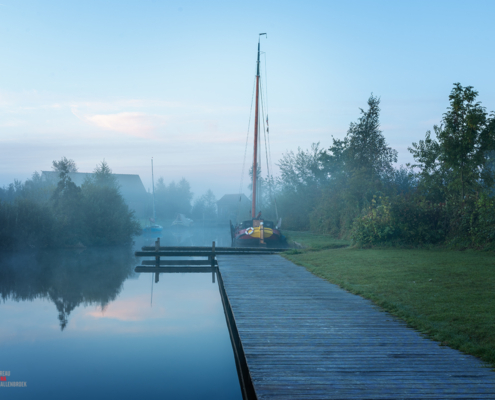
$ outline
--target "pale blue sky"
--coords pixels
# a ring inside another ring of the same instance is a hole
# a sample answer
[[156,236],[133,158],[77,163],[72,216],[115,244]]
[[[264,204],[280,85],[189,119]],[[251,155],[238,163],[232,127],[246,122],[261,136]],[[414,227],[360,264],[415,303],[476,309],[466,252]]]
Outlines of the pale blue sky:
[[155,176],[163,176],[166,182],[186,177],[198,196],[211,187],[217,196],[238,191],[239,187],[255,67],[258,32],[268,32],[268,40],[262,39],[262,48],[266,53],[272,158],[277,161],[285,151],[306,148],[318,140],[324,148],[331,143],[331,135],[343,137],[372,92],[382,98],[382,129],[389,144],[399,151],[399,164],[411,161],[407,148],[411,142],[419,140],[439,121],[448,104],[448,96],[454,82],[474,86],[480,93],[479,99],[489,111],[495,110],[494,53],[493,49],[495,1],[333,1],[315,2],[267,1],[263,2],[127,1],[88,2],[0,0],[0,185],[29,177],[33,171],[50,169],[51,161],[64,156],[74,159],[82,172],[91,171],[104,157],[115,173],[139,173],[146,187],[150,186],[150,157],[155,159]]

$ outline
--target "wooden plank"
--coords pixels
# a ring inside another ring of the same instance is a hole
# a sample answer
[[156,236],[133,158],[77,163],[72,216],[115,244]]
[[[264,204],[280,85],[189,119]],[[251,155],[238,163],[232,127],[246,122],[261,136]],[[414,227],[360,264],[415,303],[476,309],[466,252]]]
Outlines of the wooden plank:
[[255,391],[258,399],[458,399],[495,399],[495,373],[484,366],[480,360],[429,340],[400,321],[363,298],[351,294],[317,277],[277,255],[219,255],[218,260],[221,282],[228,298]]
[[140,273],[200,273],[212,273],[216,272],[217,268],[215,267],[187,266],[179,266],[157,267],[150,267],[138,266],[135,268],[135,272]]
[[[159,265],[176,265],[174,266],[183,265],[211,265],[211,262],[208,260],[160,260]],[[141,265],[156,265],[156,261],[150,260],[143,260]]]
[[[169,251],[136,251],[134,256],[143,257],[154,257],[158,256],[162,257],[166,256],[173,257],[181,256],[194,257],[200,257],[202,256],[207,257],[212,255],[211,248],[210,251],[203,251],[199,250],[191,251],[186,250],[178,251],[173,250]],[[219,250],[221,251],[215,251],[215,255],[249,255],[255,254],[266,255],[267,253],[271,254],[276,252],[254,251],[237,251],[233,254],[233,252],[229,251]]]
[[[289,248],[279,248],[247,247],[216,247],[215,250],[218,251],[232,252],[233,253],[239,251],[245,252],[248,251],[255,251],[259,253],[266,253],[283,252],[289,250]],[[211,251],[212,247],[210,246],[160,246],[160,250],[173,251],[181,250],[182,251],[195,251],[200,250],[207,251]],[[144,251],[155,251],[155,246],[143,246],[141,249]]]

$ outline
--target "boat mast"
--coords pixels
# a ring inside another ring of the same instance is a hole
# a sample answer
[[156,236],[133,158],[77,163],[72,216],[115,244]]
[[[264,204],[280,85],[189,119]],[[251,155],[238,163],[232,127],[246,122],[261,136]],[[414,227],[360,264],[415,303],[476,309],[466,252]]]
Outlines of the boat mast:
[[153,205],[153,223],[155,223],[155,201],[154,184],[153,166],[153,158],[151,159],[152,175],[152,187]]
[[253,168],[253,179],[252,186],[253,190],[252,197],[252,219],[256,218],[256,200],[257,178],[257,164],[258,142],[258,128],[259,124],[258,117],[259,90],[260,66],[260,39],[262,35],[266,35],[266,33],[260,33],[259,36],[257,62],[256,87],[255,117],[254,126],[254,145]]

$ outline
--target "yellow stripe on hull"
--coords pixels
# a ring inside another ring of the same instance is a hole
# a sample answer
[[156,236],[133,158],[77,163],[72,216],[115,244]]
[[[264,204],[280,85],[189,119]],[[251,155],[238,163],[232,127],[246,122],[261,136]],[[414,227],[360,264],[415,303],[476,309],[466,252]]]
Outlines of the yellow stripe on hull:
[[[260,238],[260,227],[256,227],[252,229],[255,231],[250,235],[250,236],[254,238]],[[264,238],[268,238],[273,235],[273,230],[270,228],[266,228],[265,226],[264,231]]]

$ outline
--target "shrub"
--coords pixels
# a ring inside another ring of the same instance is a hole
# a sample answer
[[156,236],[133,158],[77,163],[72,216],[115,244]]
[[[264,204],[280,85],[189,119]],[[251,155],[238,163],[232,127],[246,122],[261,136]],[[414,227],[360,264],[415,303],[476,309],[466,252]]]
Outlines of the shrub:
[[355,219],[351,234],[351,238],[353,242],[365,247],[384,242],[394,238],[396,231],[396,227],[393,226],[391,214],[391,206],[388,198],[373,196],[372,204],[364,215]]
[[433,244],[441,242],[445,239],[448,227],[448,221],[446,217],[445,204],[435,204],[420,198],[402,195],[394,197],[392,201],[387,197],[374,197],[371,205],[364,215],[356,219],[353,226],[352,237],[353,242],[366,247],[390,241],[401,244]]
[[396,196],[391,207],[391,212],[393,220],[393,224],[396,230],[397,239],[408,244],[435,244],[444,241],[448,230],[448,220],[444,203],[434,203],[418,197],[410,196]]
[[448,238],[448,245],[457,248],[466,248],[471,247],[479,249],[495,250],[495,199],[485,194],[475,195],[465,196],[464,201],[460,203],[453,204],[451,208],[451,227]]

